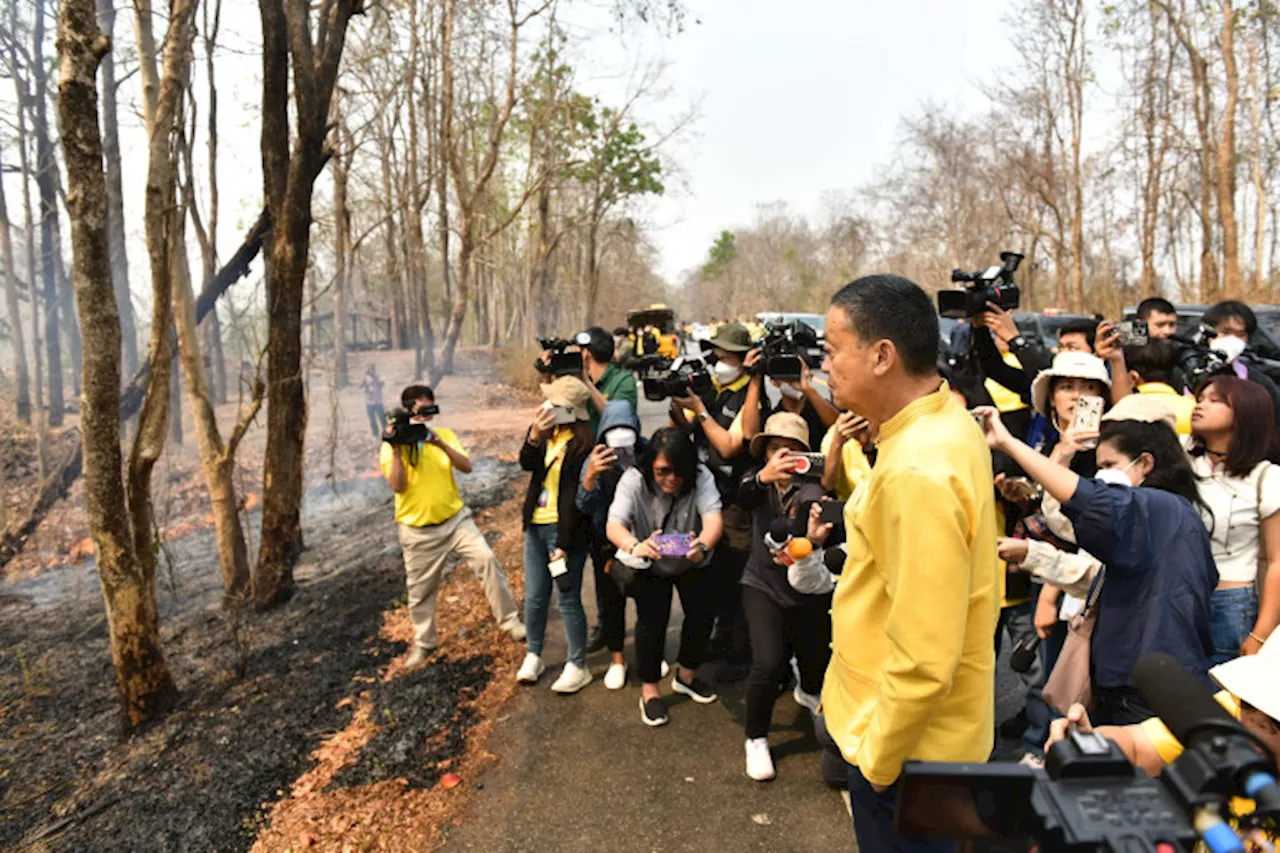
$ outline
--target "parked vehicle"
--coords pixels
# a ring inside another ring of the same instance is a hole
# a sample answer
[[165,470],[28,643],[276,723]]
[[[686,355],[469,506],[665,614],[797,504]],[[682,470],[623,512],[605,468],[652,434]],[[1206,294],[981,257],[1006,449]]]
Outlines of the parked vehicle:
[[775,323],[786,324],[797,320],[813,328],[819,336],[823,335],[825,328],[825,315],[808,313],[784,312],[760,312],[756,316],[757,321],[762,324],[768,324]]

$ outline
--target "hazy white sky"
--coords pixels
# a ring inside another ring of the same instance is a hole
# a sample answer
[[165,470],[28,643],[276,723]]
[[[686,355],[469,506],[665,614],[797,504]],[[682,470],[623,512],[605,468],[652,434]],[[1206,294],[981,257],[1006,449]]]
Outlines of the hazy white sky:
[[[685,0],[689,11],[683,32],[663,37],[648,33],[623,40],[604,31],[602,17],[571,3],[562,17],[573,33],[580,88],[617,99],[644,58],[665,57],[664,94],[642,105],[642,116],[661,129],[698,104],[698,118],[673,149],[680,168],[665,197],[642,213],[662,252],[662,272],[674,283],[682,271],[700,264],[719,231],[752,222],[758,204],[783,201],[799,212],[816,215],[823,192],[851,190],[893,157],[901,120],[928,100],[971,111],[983,105],[976,83],[988,78],[993,66],[1013,65],[1013,40],[999,20],[1011,0],[788,0]],[[222,216],[218,237],[220,256],[229,257],[261,205],[258,123],[260,64],[256,0],[225,0],[219,64]],[[147,146],[139,116],[126,114],[136,103],[137,76],[126,85],[121,120],[131,270],[136,302],[145,302],[147,271],[142,216]],[[122,50],[134,42],[131,14],[122,1],[115,36]],[[7,176],[11,213],[20,222],[20,196],[12,176]],[[196,99],[204,99],[203,61],[194,70]],[[316,203],[328,193],[322,185]]]

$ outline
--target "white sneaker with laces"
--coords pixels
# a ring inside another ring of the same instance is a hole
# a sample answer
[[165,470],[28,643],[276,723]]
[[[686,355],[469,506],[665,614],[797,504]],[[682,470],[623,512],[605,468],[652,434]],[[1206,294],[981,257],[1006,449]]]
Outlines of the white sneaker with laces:
[[627,666],[623,663],[611,663],[604,678],[604,684],[607,689],[612,690],[618,690],[623,688],[626,684]]
[[533,653],[527,653],[525,658],[517,674],[517,682],[524,684],[535,684],[546,669],[545,664],[541,661],[540,656]]
[[590,683],[593,679],[592,675],[585,667],[581,667],[572,662],[567,662],[561,674],[552,685],[551,689],[555,692],[562,694],[570,694],[578,692]]
[[776,773],[768,743],[767,738],[746,739],[745,746],[747,776],[756,781],[769,781],[775,779]]
[[820,696],[807,693],[797,684],[793,692],[793,698],[799,705],[809,710],[811,714],[817,715],[820,702]]

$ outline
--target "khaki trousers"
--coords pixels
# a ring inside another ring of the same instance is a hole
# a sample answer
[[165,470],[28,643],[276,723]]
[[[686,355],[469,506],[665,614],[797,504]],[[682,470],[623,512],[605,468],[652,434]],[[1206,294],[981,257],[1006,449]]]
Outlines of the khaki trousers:
[[519,622],[517,606],[507,586],[500,564],[473,520],[471,510],[466,507],[438,526],[413,527],[398,523],[399,537],[404,555],[410,616],[414,627],[416,645],[427,650],[437,648],[438,640],[435,619],[437,594],[447,559],[454,554],[470,565],[481,583],[495,619],[501,629],[509,629]]

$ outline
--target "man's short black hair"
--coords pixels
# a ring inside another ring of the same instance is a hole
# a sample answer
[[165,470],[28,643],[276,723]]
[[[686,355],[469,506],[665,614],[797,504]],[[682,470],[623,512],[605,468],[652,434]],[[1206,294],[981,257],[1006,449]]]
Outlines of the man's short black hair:
[[890,274],[878,274],[858,279],[844,286],[833,296],[831,304],[842,309],[852,330],[866,343],[886,339],[893,342],[908,374],[919,378],[935,373],[939,341],[938,319],[929,296],[917,285],[904,277]]
[[590,342],[585,348],[595,362],[602,364],[608,364],[613,359],[615,351],[615,345],[612,335],[602,327],[594,326],[587,329],[584,333],[590,337]]
[[613,333],[614,337],[626,337],[629,333],[628,328],[620,326],[614,328]]
[[1145,346],[1128,346],[1124,348],[1125,361],[1128,369],[1136,373],[1145,383],[1156,382],[1169,383],[1177,361],[1177,350],[1173,344],[1168,341],[1160,339],[1150,339]]
[[1160,297],[1149,297],[1138,304],[1136,311],[1137,318],[1145,321],[1149,320],[1152,313],[1171,314],[1176,315],[1177,311],[1174,305],[1169,301]]
[[434,403],[435,399],[434,391],[431,387],[426,385],[414,384],[404,388],[401,394],[401,407],[407,410],[412,410],[415,404],[419,399],[426,398]]
[[1077,334],[1083,334],[1091,350],[1095,347],[1097,322],[1087,319],[1080,318],[1072,320],[1066,323],[1059,329],[1057,334],[1060,341],[1064,335]]
[[1247,335],[1252,337],[1257,330],[1258,325],[1256,316],[1250,307],[1241,301],[1233,300],[1227,300],[1218,303],[1211,307],[1203,316],[1203,322],[1210,326],[1215,327],[1224,320],[1231,318],[1239,319],[1243,322]]

